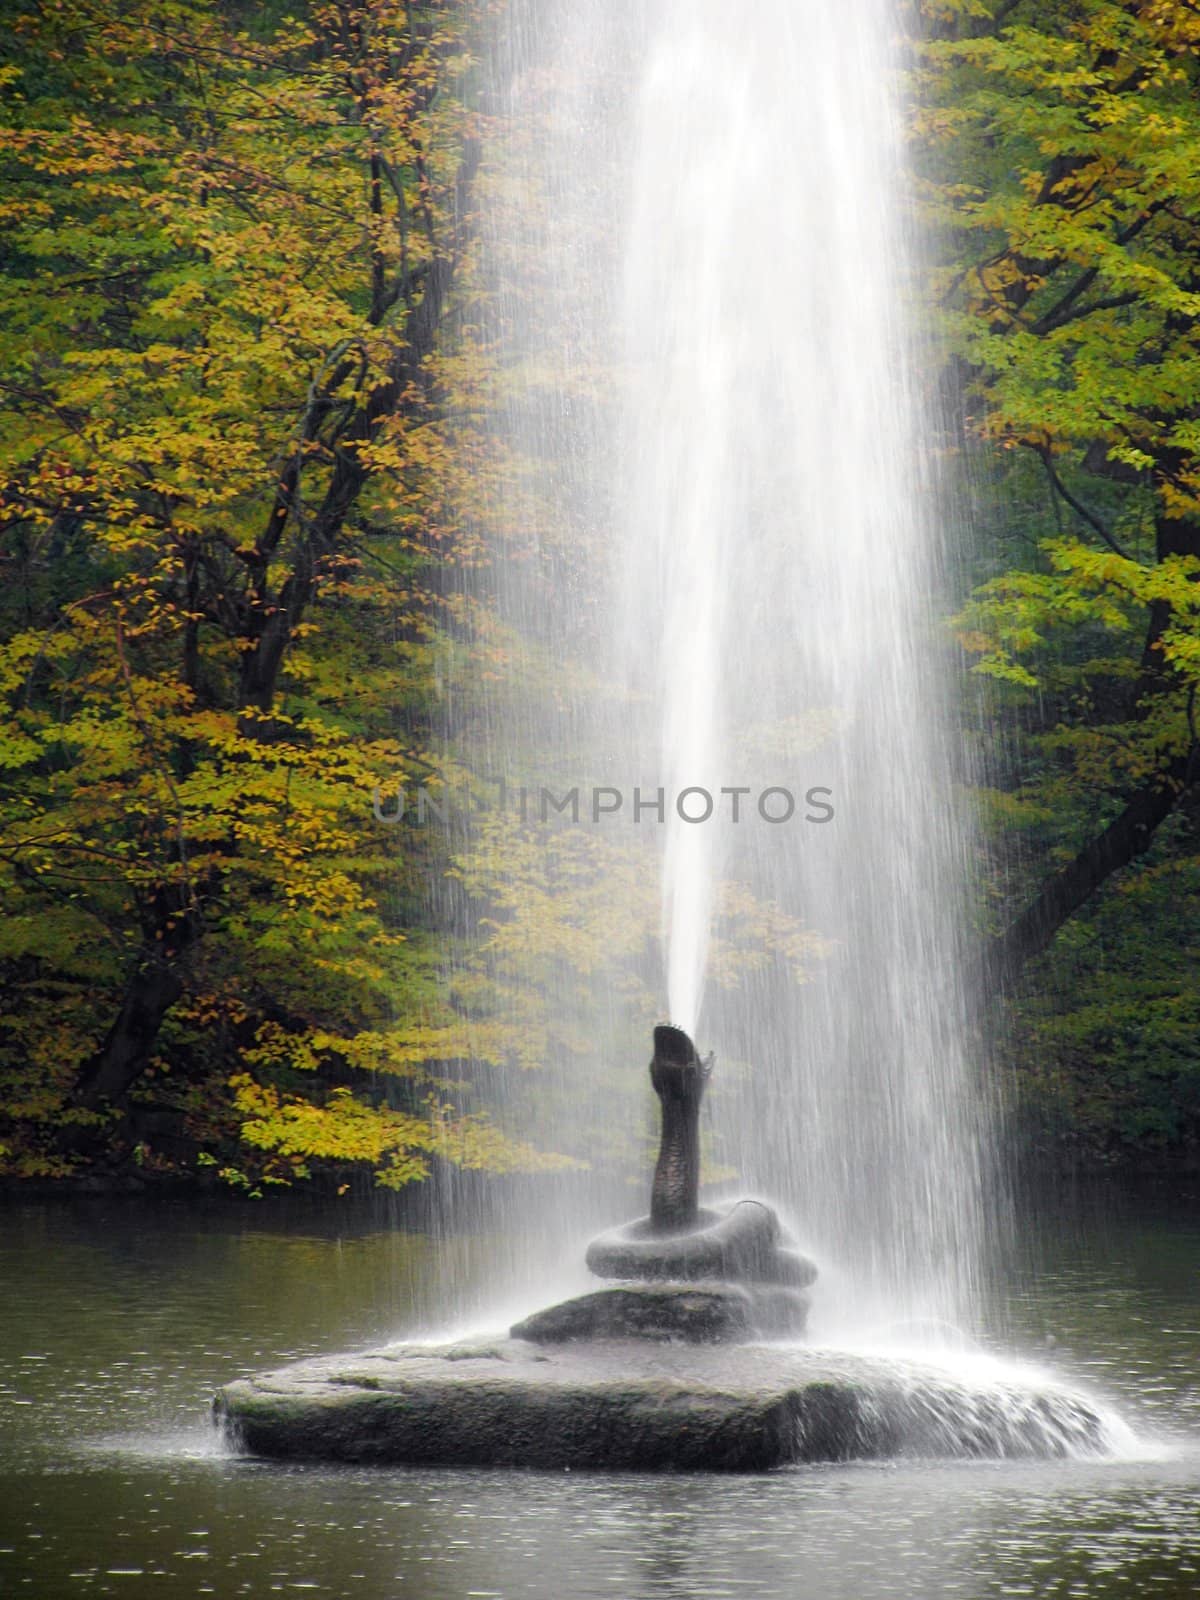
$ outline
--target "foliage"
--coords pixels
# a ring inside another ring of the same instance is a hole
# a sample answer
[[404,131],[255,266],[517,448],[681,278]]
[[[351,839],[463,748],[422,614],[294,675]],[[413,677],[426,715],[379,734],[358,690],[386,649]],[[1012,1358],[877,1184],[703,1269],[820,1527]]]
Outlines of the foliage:
[[1004,983],[1030,962],[1016,1016],[1017,1057],[1029,1101],[1091,1152],[1187,1144],[1196,1138],[1194,1081],[1179,1025],[1196,968],[1190,939],[1179,945],[1180,907],[1195,886],[1196,685],[1200,676],[1200,277],[1200,21],[1190,4],[953,0],[927,4],[917,71],[916,137],[921,154],[923,202],[939,247],[932,287],[947,361],[948,395],[992,540],[974,562],[979,581],[958,619],[960,641],[989,683],[989,737],[982,755],[992,832],[988,909]]
[[447,783],[454,775],[430,750],[434,654],[451,616],[448,573],[479,558],[469,513],[484,448],[459,421],[485,371],[467,337],[437,339],[468,272],[470,243],[464,224],[479,128],[455,91],[470,69],[472,6],[335,0],[293,16],[196,0],[113,6],[75,0],[10,16],[12,64],[5,69],[2,494],[4,583],[0,600],[2,971],[8,1004],[0,1037],[7,1170],[33,1176],[136,1148],[144,1171],[191,1165],[197,1149],[243,1187],[291,1181],[321,1164],[393,1185],[424,1175],[433,1159],[500,1170],[547,1160],[487,1123],[460,1082],[456,1109],[445,1093],[461,1043],[426,914],[426,885],[443,848],[434,829],[384,830],[372,820],[372,793],[384,783]]
[[[444,1164],[496,1173],[613,1156],[601,1147],[613,1015],[645,1028],[656,981],[654,881],[635,838],[565,827],[533,832],[502,811],[439,827],[374,819],[371,800],[401,787],[479,802],[493,716],[507,695],[544,698],[548,731],[579,686],[551,675],[536,637],[515,638],[490,600],[490,562],[544,562],[543,578],[585,593],[599,566],[569,492],[484,425],[497,404],[553,415],[564,370],[550,349],[515,371],[496,362],[497,309],[471,221],[479,200],[539,216],[524,162],[490,173],[479,152],[497,133],[479,109],[476,31],[490,0],[317,0],[293,11],[230,0],[69,0],[7,10],[8,59],[0,71],[0,563],[0,985],[0,1172],[38,1178],[133,1162],[142,1173],[211,1173],[248,1192],[313,1177],[404,1186]],[[1012,1027],[1028,1125],[1094,1156],[1186,1147],[1197,1139],[1194,1053],[1196,688],[1200,678],[1200,21],[1191,5],[1148,0],[926,0],[914,66],[913,127],[953,437],[987,542],[963,553],[974,580],[955,626],[987,695],[980,798],[990,824],[980,877],[1001,980],[1017,994]],[[729,884],[714,942],[714,981],[734,988],[769,961],[801,978],[820,941]],[[572,405],[604,408],[604,351],[572,367]],[[547,730],[540,771],[562,760]]]
[[1193,908],[1200,884],[1193,828],[1191,838],[1164,837],[1140,872],[1122,879],[1058,940],[1040,980],[1013,1019],[1009,1052],[1017,1069],[1021,1098],[1015,1125],[1021,1145],[1040,1160],[1070,1158],[1084,1163],[1153,1162],[1193,1152],[1200,1141],[1200,1064],[1195,1043],[1200,1022],[1200,960]]

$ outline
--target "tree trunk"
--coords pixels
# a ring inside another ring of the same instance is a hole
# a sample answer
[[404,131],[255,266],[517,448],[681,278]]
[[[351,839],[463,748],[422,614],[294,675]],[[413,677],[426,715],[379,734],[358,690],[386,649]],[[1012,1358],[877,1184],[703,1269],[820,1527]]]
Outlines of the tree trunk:
[[1160,824],[1171,814],[1192,777],[1193,760],[1180,756],[1130,799],[1123,811],[1068,864],[1050,877],[1031,902],[997,942],[990,961],[991,977],[1001,988],[1013,985],[1025,963],[1044,952],[1065,922],[1078,911],[1112,874],[1131,863],[1148,849]]
[[[1171,758],[1126,803],[1123,811],[1089,842],[1071,862],[1052,875],[995,945],[989,964],[993,980],[1007,988],[1018,978],[1025,963],[1046,950],[1061,926],[1075,914],[1110,876],[1146,852],[1159,826],[1166,820],[1197,776],[1197,750],[1193,747]],[[1137,679],[1135,716],[1143,722],[1168,694],[1182,690],[1179,677],[1164,657],[1163,638],[1172,621],[1172,610],[1164,600],[1152,603]],[[1176,450],[1158,468],[1160,510],[1156,520],[1156,557],[1160,563],[1175,557],[1200,557],[1200,523],[1193,517],[1172,516],[1167,508],[1171,502],[1164,490],[1187,463]]]
[[105,1104],[122,1106],[132,1086],[141,1078],[148,1064],[165,1018],[184,990],[183,980],[177,969],[161,956],[145,955],[128,983],[119,1012],[104,1041],[80,1072],[72,1102],[79,1109],[96,1110]]

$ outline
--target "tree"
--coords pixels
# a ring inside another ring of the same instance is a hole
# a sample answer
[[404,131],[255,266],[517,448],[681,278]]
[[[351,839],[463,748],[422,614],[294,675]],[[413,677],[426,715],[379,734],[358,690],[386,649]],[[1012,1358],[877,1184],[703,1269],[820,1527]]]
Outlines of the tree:
[[3,1040],[9,1164],[16,1172],[62,1172],[79,1153],[121,1147],[161,1163],[239,1132],[248,1151],[227,1169],[249,1183],[306,1174],[311,1159],[364,1165],[390,1184],[421,1175],[434,1153],[467,1165],[529,1163],[533,1154],[447,1102],[442,1086],[463,1041],[420,913],[435,843],[409,828],[398,880],[393,834],[371,820],[372,791],[395,780],[444,784],[453,774],[429,752],[429,656],[470,531],[458,504],[470,434],[451,414],[469,412],[480,366],[452,325],[469,261],[479,128],[456,89],[471,71],[471,5],[334,0],[295,16],[203,0],[120,6],[71,0],[9,15],[14,52],[5,73],[4,421],[0,424],[2,787],[0,867],[7,910],[0,955],[11,1006]]
[[1059,507],[1059,530],[1038,542],[1038,555],[984,582],[960,618],[963,643],[1012,701],[1024,698],[1034,731],[1056,740],[1055,772],[1073,787],[1073,825],[1054,870],[1033,884],[994,942],[994,975],[1009,984],[1113,875],[1139,859],[1200,777],[1195,712],[1200,659],[1200,323],[1200,16],[1187,4],[1085,0],[1068,5],[1022,0],[929,0],[918,72],[916,127],[924,163],[924,195],[942,249],[934,286],[948,350],[951,397],[971,436],[994,449],[1029,453]]

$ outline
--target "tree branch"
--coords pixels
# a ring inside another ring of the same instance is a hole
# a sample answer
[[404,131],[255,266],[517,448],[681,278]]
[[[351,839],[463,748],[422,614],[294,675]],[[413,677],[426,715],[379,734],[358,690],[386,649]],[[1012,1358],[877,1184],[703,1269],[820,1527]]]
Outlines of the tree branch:
[[1013,985],[1026,963],[1046,950],[1061,927],[1111,875],[1147,851],[1157,830],[1175,808],[1184,791],[1194,779],[1195,750],[1176,758],[1128,801],[1122,813],[1084,847],[1072,862],[1054,873],[996,943],[989,960],[990,976],[1001,989]]
[[1123,308],[1136,303],[1140,297],[1134,291],[1085,303],[1072,310],[1065,308],[1060,315],[1057,307],[1053,313],[1048,313],[1031,327],[1031,331],[1037,334],[1051,333],[1098,312]]
[[1052,488],[1101,538],[1117,555],[1131,562],[1135,560],[1122,546],[1099,519],[1068,490],[1059,477],[1054,467],[1049,446],[1045,445],[1033,445],[1034,449],[1042,461]]

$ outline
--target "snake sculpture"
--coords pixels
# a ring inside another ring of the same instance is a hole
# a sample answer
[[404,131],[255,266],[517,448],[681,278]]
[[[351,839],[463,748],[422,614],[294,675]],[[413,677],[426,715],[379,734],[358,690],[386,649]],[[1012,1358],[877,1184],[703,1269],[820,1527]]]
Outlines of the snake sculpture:
[[668,1232],[695,1227],[700,1219],[698,1200],[700,1165],[699,1120],[701,1103],[715,1060],[713,1053],[701,1060],[690,1037],[680,1028],[661,1024],[654,1029],[654,1052],[650,1067],[651,1082],[661,1102],[662,1118],[661,1144],[653,1180],[650,1218],[654,1231]]

